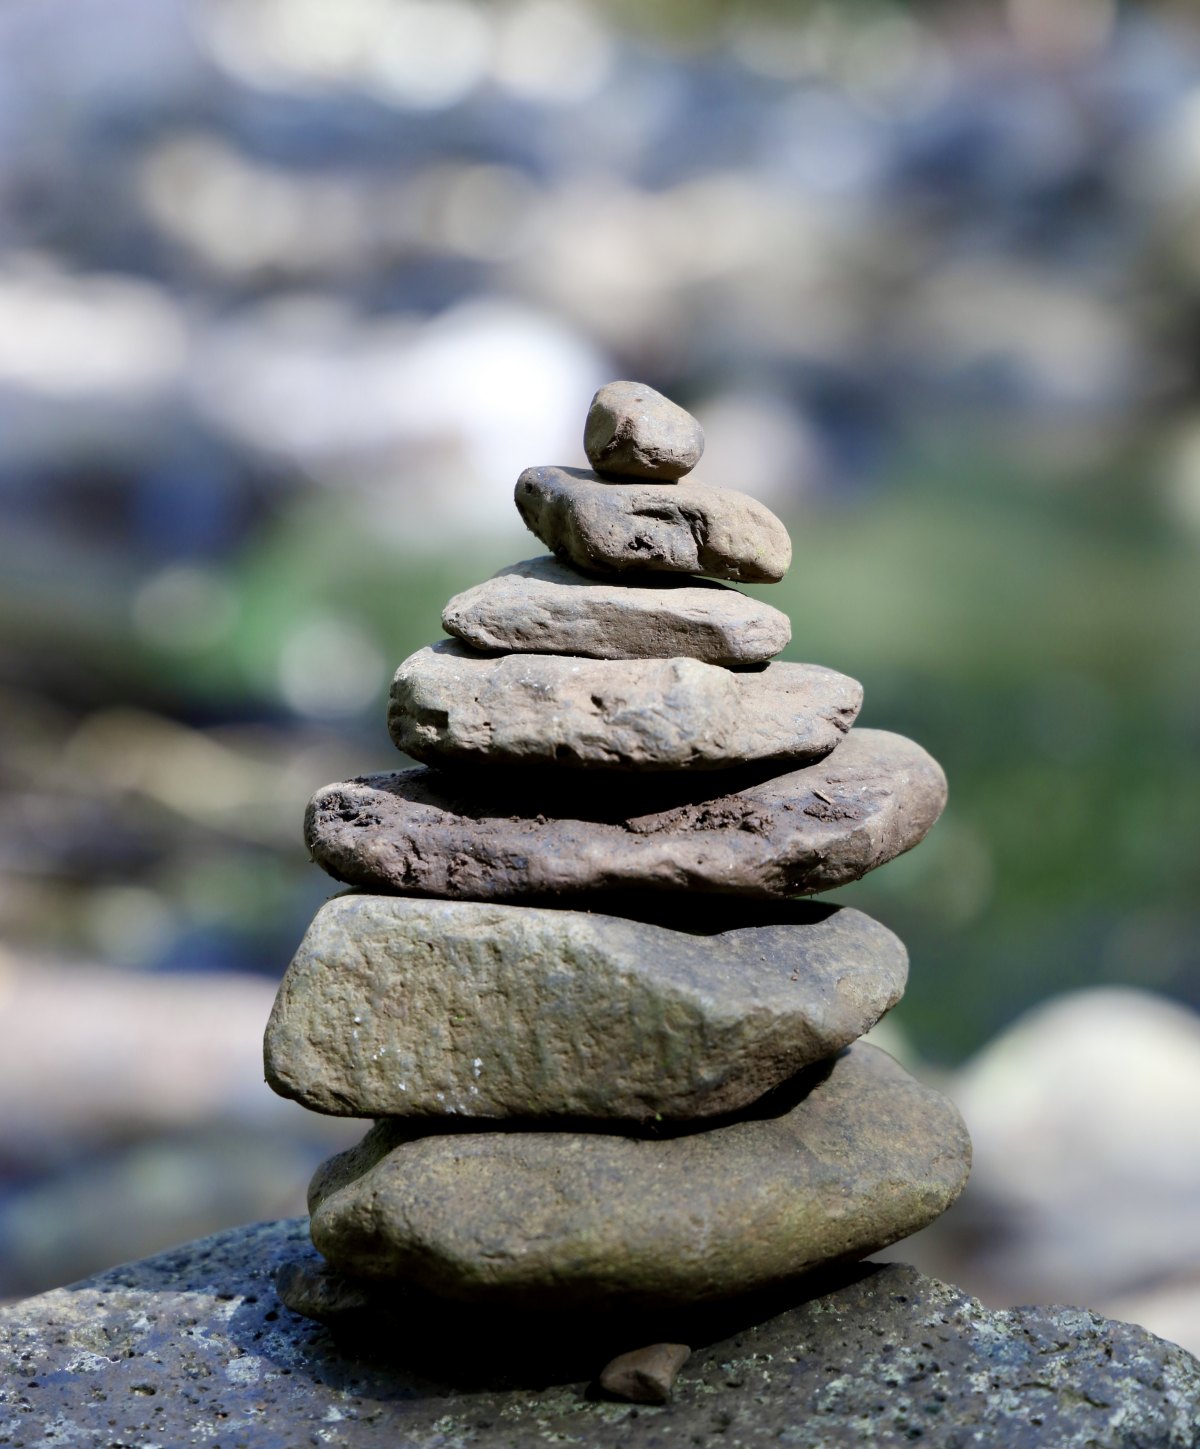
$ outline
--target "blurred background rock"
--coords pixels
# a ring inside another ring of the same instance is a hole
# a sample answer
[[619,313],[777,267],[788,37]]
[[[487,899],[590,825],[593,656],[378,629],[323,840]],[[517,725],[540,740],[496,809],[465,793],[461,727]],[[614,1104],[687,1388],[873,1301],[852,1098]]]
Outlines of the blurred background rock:
[[795,620],[790,656],[832,664],[867,683],[866,722],[912,733],[946,764],[951,809],[924,847],[842,895],[893,926],[911,946],[912,987],[888,1028],[894,1046],[949,1082],[978,1140],[977,1179],[945,1225],[906,1252],[996,1303],[1057,1298],[1118,1310],[1200,1348],[1200,848],[1200,18],[1191,5],[1035,0],[939,5],[541,0],[6,0],[0,23],[0,1296],[25,1293],[233,1222],[300,1211],[311,1166],[358,1129],[316,1122],[263,1087],[257,1047],[276,981],[330,882],[306,860],[299,820],[311,790],[341,775],[394,766],[382,706],[394,664],[435,636],[444,598],[537,547],[510,506],[515,474],[531,462],[582,462],[579,432],[592,389],[614,376],[647,380],[697,413],[709,438],[699,477],[744,488],[778,509],[795,534],[796,566],[769,597]]

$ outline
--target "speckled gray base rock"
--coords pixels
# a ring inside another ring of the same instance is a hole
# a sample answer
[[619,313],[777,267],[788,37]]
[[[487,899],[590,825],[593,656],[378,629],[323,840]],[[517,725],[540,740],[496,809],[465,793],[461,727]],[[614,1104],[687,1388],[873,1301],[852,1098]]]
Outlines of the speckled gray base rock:
[[[666,1444],[720,1443],[726,1449],[910,1449],[914,1442],[936,1449],[1193,1449],[1200,1437],[1200,1362],[1141,1329],[1072,1308],[990,1311],[959,1291],[900,1265],[859,1265],[777,1294],[665,1323],[557,1319],[542,1328],[401,1299],[397,1310],[345,1315],[336,1331],[298,1317],[280,1304],[273,1281],[284,1267],[318,1268],[303,1219],[235,1229],[0,1310],[0,1443],[7,1449],[44,1449],[49,1444],[194,1446],[198,1449],[398,1449],[528,1449],[573,1442],[594,1449],[651,1449]],[[665,1407],[634,1406],[592,1398],[589,1383],[610,1358],[651,1338],[689,1342],[694,1348]]]
[[397,1278],[433,1293],[480,1303],[579,1305],[695,1303],[755,1290],[830,1262],[858,1258],[910,1234],[934,1220],[960,1194],[969,1170],[970,1138],[951,1102],[911,1077],[886,1053],[859,1042],[831,1061],[800,1075],[731,1123],[673,1136],[618,1136],[603,1132],[487,1131],[414,1137],[412,1128],[394,1119],[379,1121],[362,1143],[319,1167],[309,1190],[313,1242],[336,1270],[368,1278]]
[[704,450],[703,431],[695,418],[657,391],[637,382],[617,381],[600,388],[591,401],[585,424],[584,447],[590,462],[601,473],[674,481],[695,468]]
[[787,898],[843,886],[918,843],[936,820],[945,802],[945,778],[934,760],[916,744],[888,732],[854,729],[831,755],[814,765],[731,789],[726,776],[680,774],[628,777],[559,774],[549,781],[480,778],[478,773],[417,769],[327,786],[310,803],[304,832],[314,859],[336,879],[375,890],[485,900],[535,899],[624,890],[721,892],[761,898]]
[[443,610],[442,623],[448,633],[479,650],[549,653],[611,659],[689,657],[714,665],[745,665],[766,661],[785,648],[791,637],[791,623],[783,612],[715,581],[661,574],[651,583],[602,582],[548,555],[518,563],[452,598]]
[[524,522],[548,547],[583,570],[603,574],[644,571],[698,574],[744,582],[778,582],[792,562],[791,542],[783,523],[762,504],[743,493],[696,484],[611,483],[585,470],[548,466],[525,469],[515,487],[515,501]]
[[265,1038],[266,1075],[274,1090],[320,1112],[355,1116],[582,1117],[608,1120],[691,1119],[737,1110],[806,1066],[830,1056],[865,1032],[902,995],[907,955],[897,937],[858,911],[806,904],[759,905],[753,924],[735,902],[663,912],[677,926],[577,911],[348,893],[327,903],[315,917],[281,985]]
[[483,655],[455,641],[441,641],[410,656],[397,670],[389,699],[388,728],[396,747],[427,764],[552,765],[566,768],[638,771],[726,769],[757,762],[799,763],[827,756],[851,727],[861,706],[862,688],[855,680],[819,665],[775,662],[741,673],[687,658],[604,660],[540,654]]

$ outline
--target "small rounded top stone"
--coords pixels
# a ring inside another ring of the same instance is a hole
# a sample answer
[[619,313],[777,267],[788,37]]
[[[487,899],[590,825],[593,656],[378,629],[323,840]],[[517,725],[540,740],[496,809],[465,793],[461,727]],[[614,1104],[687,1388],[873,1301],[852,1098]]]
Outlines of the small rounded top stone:
[[697,464],[704,450],[703,431],[695,418],[660,393],[643,384],[619,380],[602,387],[593,398],[585,423],[584,444],[589,461],[599,473],[673,482],[690,472]]

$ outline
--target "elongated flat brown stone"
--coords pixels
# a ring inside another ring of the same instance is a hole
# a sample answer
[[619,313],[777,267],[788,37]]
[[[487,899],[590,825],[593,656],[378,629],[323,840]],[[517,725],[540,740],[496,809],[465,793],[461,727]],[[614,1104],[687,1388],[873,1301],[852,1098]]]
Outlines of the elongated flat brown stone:
[[946,786],[938,764],[914,742],[887,732],[855,728],[832,754],[814,765],[730,788],[727,777],[686,772],[628,778],[587,774],[495,779],[480,771],[445,772],[420,768],[327,786],[312,799],[306,818],[306,838],[315,860],[338,880],[376,890],[479,900],[514,900],[622,890],[703,891],[782,899],[843,886],[920,842],[944,807]]
[[482,650],[576,655],[604,659],[691,657],[716,666],[762,663],[781,651],[791,639],[791,625],[785,614],[761,601],[712,580],[660,574],[653,582],[607,582],[591,577],[550,556],[520,562],[452,598],[442,612],[442,627],[469,646]]
[[775,582],[783,577],[791,563],[791,543],[783,523],[760,502],[735,490],[709,487],[689,481],[672,484],[606,481],[586,470],[548,466],[525,469],[515,487],[515,501],[525,523],[548,547],[583,570],[600,574],[640,571],[698,574],[744,582]]
[[336,1270],[370,1279],[394,1278],[438,1294],[485,1303],[685,1303],[719,1299],[770,1285],[828,1262],[858,1258],[923,1227],[947,1208],[965,1185],[970,1159],[969,1136],[952,1104],[912,1078],[887,1054],[859,1042],[823,1068],[791,1083],[756,1116],[670,1139],[567,1132],[478,1132],[418,1137],[395,1120],[380,1122],[361,1144],[319,1168],[309,1193],[313,1243]]
[[804,903],[754,904],[718,898],[711,906],[659,897],[659,910],[634,918],[581,911],[350,893],[331,900],[317,913],[280,987],[265,1039],[266,1075],[273,1089],[319,1112],[358,1116],[578,1117],[604,1120],[691,1119],[739,1110],[805,1066],[832,1055],[867,1030],[902,995],[907,967],[905,948],[887,929],[857,911]]
[[739,673],[688,658],[611,660],[533,654],[483,655],[455,641],[443,641],[412,654],[397,670],[390,696],[387,726],[399,749],[428,764],[555,765],[581,769],[640,771],[727,769],[753,762],[805,763],[828,754],[849,730],[861,707],[862,688],[855,680],[819,665],[777,662]]

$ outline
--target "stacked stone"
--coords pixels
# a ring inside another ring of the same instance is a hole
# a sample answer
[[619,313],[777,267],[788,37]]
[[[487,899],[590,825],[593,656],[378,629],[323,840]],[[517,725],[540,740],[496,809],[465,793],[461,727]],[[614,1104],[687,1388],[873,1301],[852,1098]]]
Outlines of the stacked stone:
[[969,1143],[955,1108],[860,1038],[901,996],[908,968],[902,943],[860,911],[793,899],[847,883],[919,842],[942,810],[945,786],[939,766],[915,744],[886,732],[854,728],[861,686],[827,667],[771,661],[791,637],[784,614],[717,581],[776,582],[792,558],[786,529],[763,505],[740,493],[683,480],[703,451],[699,424],[649,387],[619,382],[600,389],[588,414],[584,446],[595,471],[539,466],[521,474],[515,498],[525,523],[555,554],[515,565],[449,601],[442,620],[452,639],[418,651],[398,669],[388,710],[391,737],[422,766],[327,787],[311,802],[306,835],[315,860],[355,888],[320,910],[283,982],[266,1035],[270,1085],[318,1112],[377,1118],[361,1144],[321,1167],[310,1190],[312,1240],[334,1270],[353,1278],[503,1307],[680,1306],[737,1295],[876,1250],[929,1223],[959,1194],[968,1171]]

